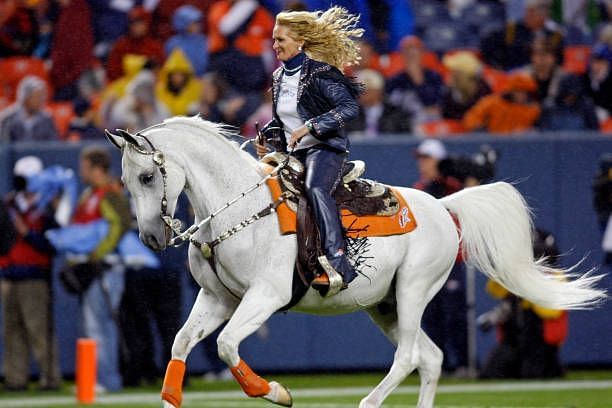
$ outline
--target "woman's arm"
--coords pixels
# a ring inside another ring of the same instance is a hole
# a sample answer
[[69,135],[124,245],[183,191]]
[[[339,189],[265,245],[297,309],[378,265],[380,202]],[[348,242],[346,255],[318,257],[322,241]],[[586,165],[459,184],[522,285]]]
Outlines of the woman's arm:
[[359,112],[359,107],[358,103],[345,83],[326,78],[320,78],[318,90],[329,101],[333,108],[327,112],[310,119],[307,124],[312,130],[310,131],[319,139],[324,140],[332,136],[334,130],[338,130],[345,127],[346,123],[356,118]]

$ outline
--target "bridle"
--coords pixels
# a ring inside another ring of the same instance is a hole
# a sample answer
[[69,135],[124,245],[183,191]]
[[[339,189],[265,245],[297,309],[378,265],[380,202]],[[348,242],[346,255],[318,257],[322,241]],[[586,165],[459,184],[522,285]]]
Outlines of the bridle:
[[194,238],[195,233],[226,209],[251,192],[259,188],[288,164],[289,157],[259,181],[219,208],[198,223],[193,225],[181,232],[182,222],[178,219],[173,218],[168,212],[167,185],[167,173],[165,156],[163,152],[155,147],[148,137],[139,132],[135,134],[145,140],[151,150],[146,150],[141,147],[133,136],[124,130],[117,129],[120,134],[137,153],[147,156],[151,156],[153,162],[159,170],[162,176],[163,188],[163,193],[160,205],[160,217],[164,223],[175,235],[168,241],[168,246],[177,247],[188,241],[199,249],[205,258],[209,259],[214,256],[213,250],[216,245],[229,238],[256,221],[274,212],[279,205],[286,200],[287,194],[283,193],[280,197],[258,212],[229,229],[209,242],[202,242]]

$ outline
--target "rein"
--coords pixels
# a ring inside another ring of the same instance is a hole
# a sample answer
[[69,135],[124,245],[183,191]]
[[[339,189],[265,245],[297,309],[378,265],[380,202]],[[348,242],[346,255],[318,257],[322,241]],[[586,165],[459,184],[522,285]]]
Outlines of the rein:
[[167,171],[165,165],[165,157],[162,151],[158,150],[146,136],[139,133],[137,135],[141,137],[145,140],[152,150],[150,151],[145,150],[135,145],[131,145],[137,152],[144,155],[151,156],[154,163],[158,168],[162,176],[163,184],[163,194],[160,206],[160,217],[176,236],[169,240],[168,246],[177,247],[188,241],[199,249],[204,257],[208,259],[214,256],[213,250],[219,244],[237,233],[249,225],[268,215],[274,213],[280,204],[286,200],[288,194],[284,193],[277,199],[260,211],[232,227],[211,241],[207,242],[201,242],[192,237],[197,231],[210,222],[223,211],[231,206],[251,192],[259,188],[268,180],[274,176],[288,164],[290,155],[280,164],[258,182],[213,212],[207,217],[197,224],[193,224],[183,232],[181,232],[182,222],[178,219],[172,218],[168,213],[167,209],[168,205],[167,194]]

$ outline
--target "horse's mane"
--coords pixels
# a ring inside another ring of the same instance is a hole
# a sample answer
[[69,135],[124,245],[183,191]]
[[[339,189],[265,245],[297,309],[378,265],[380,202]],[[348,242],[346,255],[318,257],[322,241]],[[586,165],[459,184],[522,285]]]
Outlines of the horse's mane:
[[[198,115],[189,117],[185,116],[176,116],[165,120],[161,126],[179,131],[184,130],[185,127],[193,131],[191,132],[199,137],[216,137],[239,154],[243,158],[259,173],[261,173],[257,160],[247,152],[240,149],[239,144],[231,139],[237,137],[242,137],[235,127],[222,123],[212,122],[204,119]],[[161,125],[156,125],[156,127]]]

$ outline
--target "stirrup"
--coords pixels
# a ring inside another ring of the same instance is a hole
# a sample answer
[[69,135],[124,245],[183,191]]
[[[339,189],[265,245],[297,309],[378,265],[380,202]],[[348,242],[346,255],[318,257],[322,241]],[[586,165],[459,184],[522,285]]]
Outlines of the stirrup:
[[329,288],[327,292],[324,297],[329,297],[334,295],[338,293],[343,287],[343,280],[341,275],[334,269],[325,255],[322,255],[317,258],[319,263],[327,275],[329,283]]
[[365,171],[365,162],[358,160],[347,162],[347,166],[353,166],[346,174],[343,174],[342,179],[344,185],[348,184],[362,176]]

